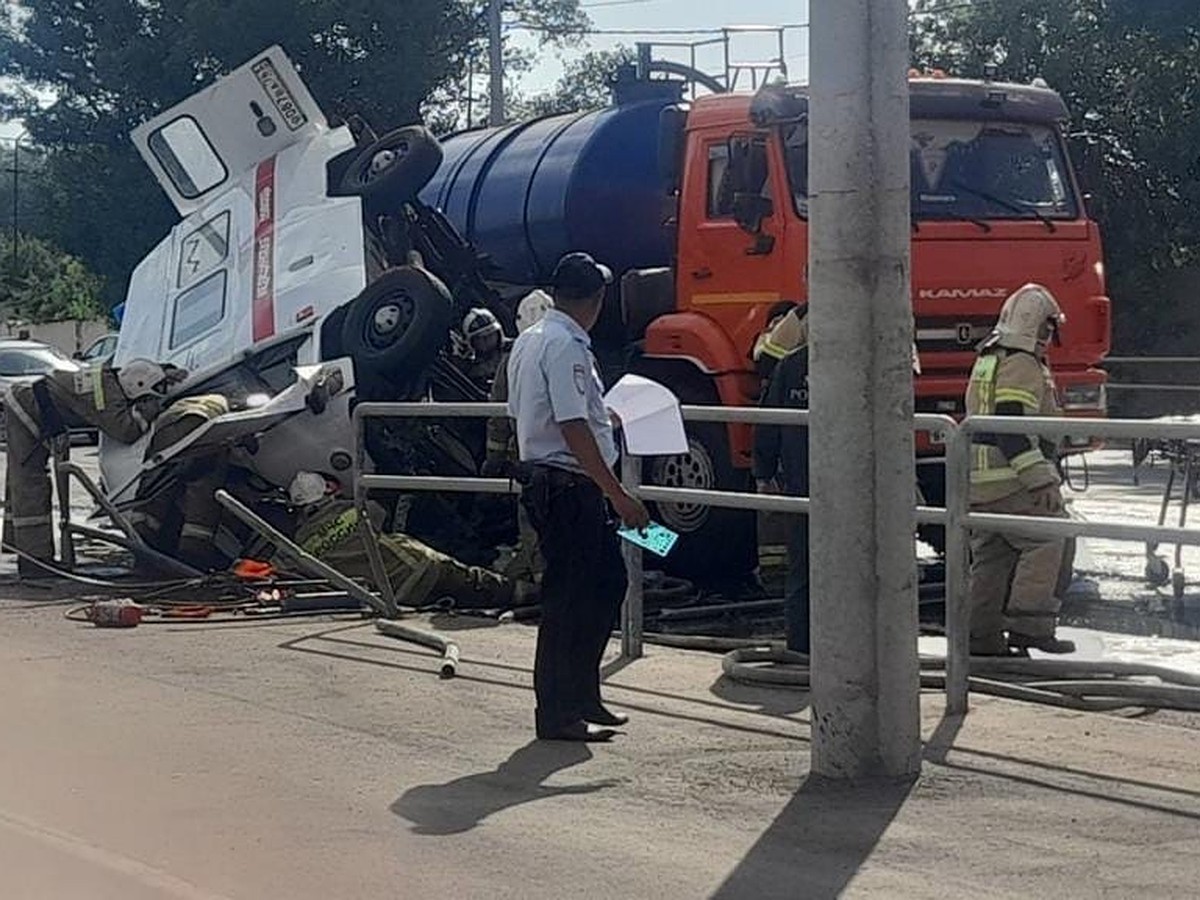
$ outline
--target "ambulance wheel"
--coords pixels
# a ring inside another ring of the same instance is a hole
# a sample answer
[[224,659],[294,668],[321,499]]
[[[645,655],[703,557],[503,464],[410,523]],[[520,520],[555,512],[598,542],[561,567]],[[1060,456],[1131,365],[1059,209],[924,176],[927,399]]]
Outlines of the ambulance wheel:
[[[680,539],[663,563],[665,572],[697,580],[733,579],[753,572],[758,566],[757,515],[753,511],[722,509],[687,503],[650,505],[651,518],[680,534]],[[752,482],[749,470],[736,468],[732,462],[728,431],[725,425],[706,423],[686,423],[689,453],[674,456],[650,458],[643,463],[643,477],[646,482],[660,486],[725,491],[750,491]],[[651,366],[648,361],[638,372],[672,388],[683,404],[715,405],[720,402],[714,385],[689,366]]]
[[398,205],[411,200],[431,179],[442,162],[443,152],[440,144],[430,131],[422,126],[407,126],[388,133],[363,150],[351,163],[341,180],[340,193],[361,197],[365,200]]
[[446,342],[453,316],[453,303],[449,291],[434,275],[418,267],[406,266],[388,270],[366,287],[350,305],[342,325],[341,345],[344,353],[353,359],[360,376],[394,380],[417,374],[430,365]]

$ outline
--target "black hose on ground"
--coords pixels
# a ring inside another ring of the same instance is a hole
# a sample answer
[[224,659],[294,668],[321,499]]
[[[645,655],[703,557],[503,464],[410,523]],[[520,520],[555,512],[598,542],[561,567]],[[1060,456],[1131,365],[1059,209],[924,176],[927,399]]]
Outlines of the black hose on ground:
[[[1085,660],[972,657],[969,687],[977,693],[1086,711],[1109,712],[1124,709],[1168,709],[1200,712],[1200,676],[1151,665]],[[770,643],[738,641],[724,643],[728,651],[722,659],[722,672],[732,680],[761,686],[806,689],[810,686],[809,657]],[[944,658],[921,656],[921,688],[942,690],[946,685]],[[707,650],[717,649],[723,639],[672,638],[670,646]],[[658,637],[646,639],[660,644]]]

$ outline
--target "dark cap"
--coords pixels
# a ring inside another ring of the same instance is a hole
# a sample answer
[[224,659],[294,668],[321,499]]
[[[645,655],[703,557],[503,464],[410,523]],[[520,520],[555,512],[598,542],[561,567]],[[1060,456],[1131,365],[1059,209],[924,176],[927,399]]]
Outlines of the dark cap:
[[596,262],[591,255],[581,252],[573,252],[563,256],[557,265],[552,276],[552,289],[556,297],[560,297],[567,300],[581,300],[591,297],[613,282],[612,272],[609,268]]

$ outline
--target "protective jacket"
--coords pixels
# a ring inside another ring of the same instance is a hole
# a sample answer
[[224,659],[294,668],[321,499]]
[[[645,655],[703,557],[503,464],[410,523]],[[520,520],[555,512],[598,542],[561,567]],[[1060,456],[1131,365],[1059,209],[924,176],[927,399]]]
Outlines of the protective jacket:
[[[1031,352],[995,347],[982,352],[972,371],[966,399],[967,415],[1026,416],[1054,417],[1060,413],[1055,386],[1049,367]],[[1055,443],[1034,436],[977,434],[973,436],[970,494],[971,504],[991,503],[1013,495],[1022,490],[1034,491],[1060,483],[1056,465],[1057,450]]]

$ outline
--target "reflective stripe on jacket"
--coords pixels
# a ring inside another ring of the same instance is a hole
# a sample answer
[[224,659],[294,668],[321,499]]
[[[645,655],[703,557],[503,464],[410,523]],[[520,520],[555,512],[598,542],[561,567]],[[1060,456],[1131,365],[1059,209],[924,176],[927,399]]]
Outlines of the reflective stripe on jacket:
[[[1030,353],[997,349],[988,351],[978,358],[972,371],[966,399],[967,415],[992,415],[1057,416],[1059,411],[1054,383],[1049,368]],[[1012,495],[1023,489],[1034,490],[1059,482],[1055,459],[1055,445],[1034,436],[977,434],[972,438],[971,503],[989,503]]]

